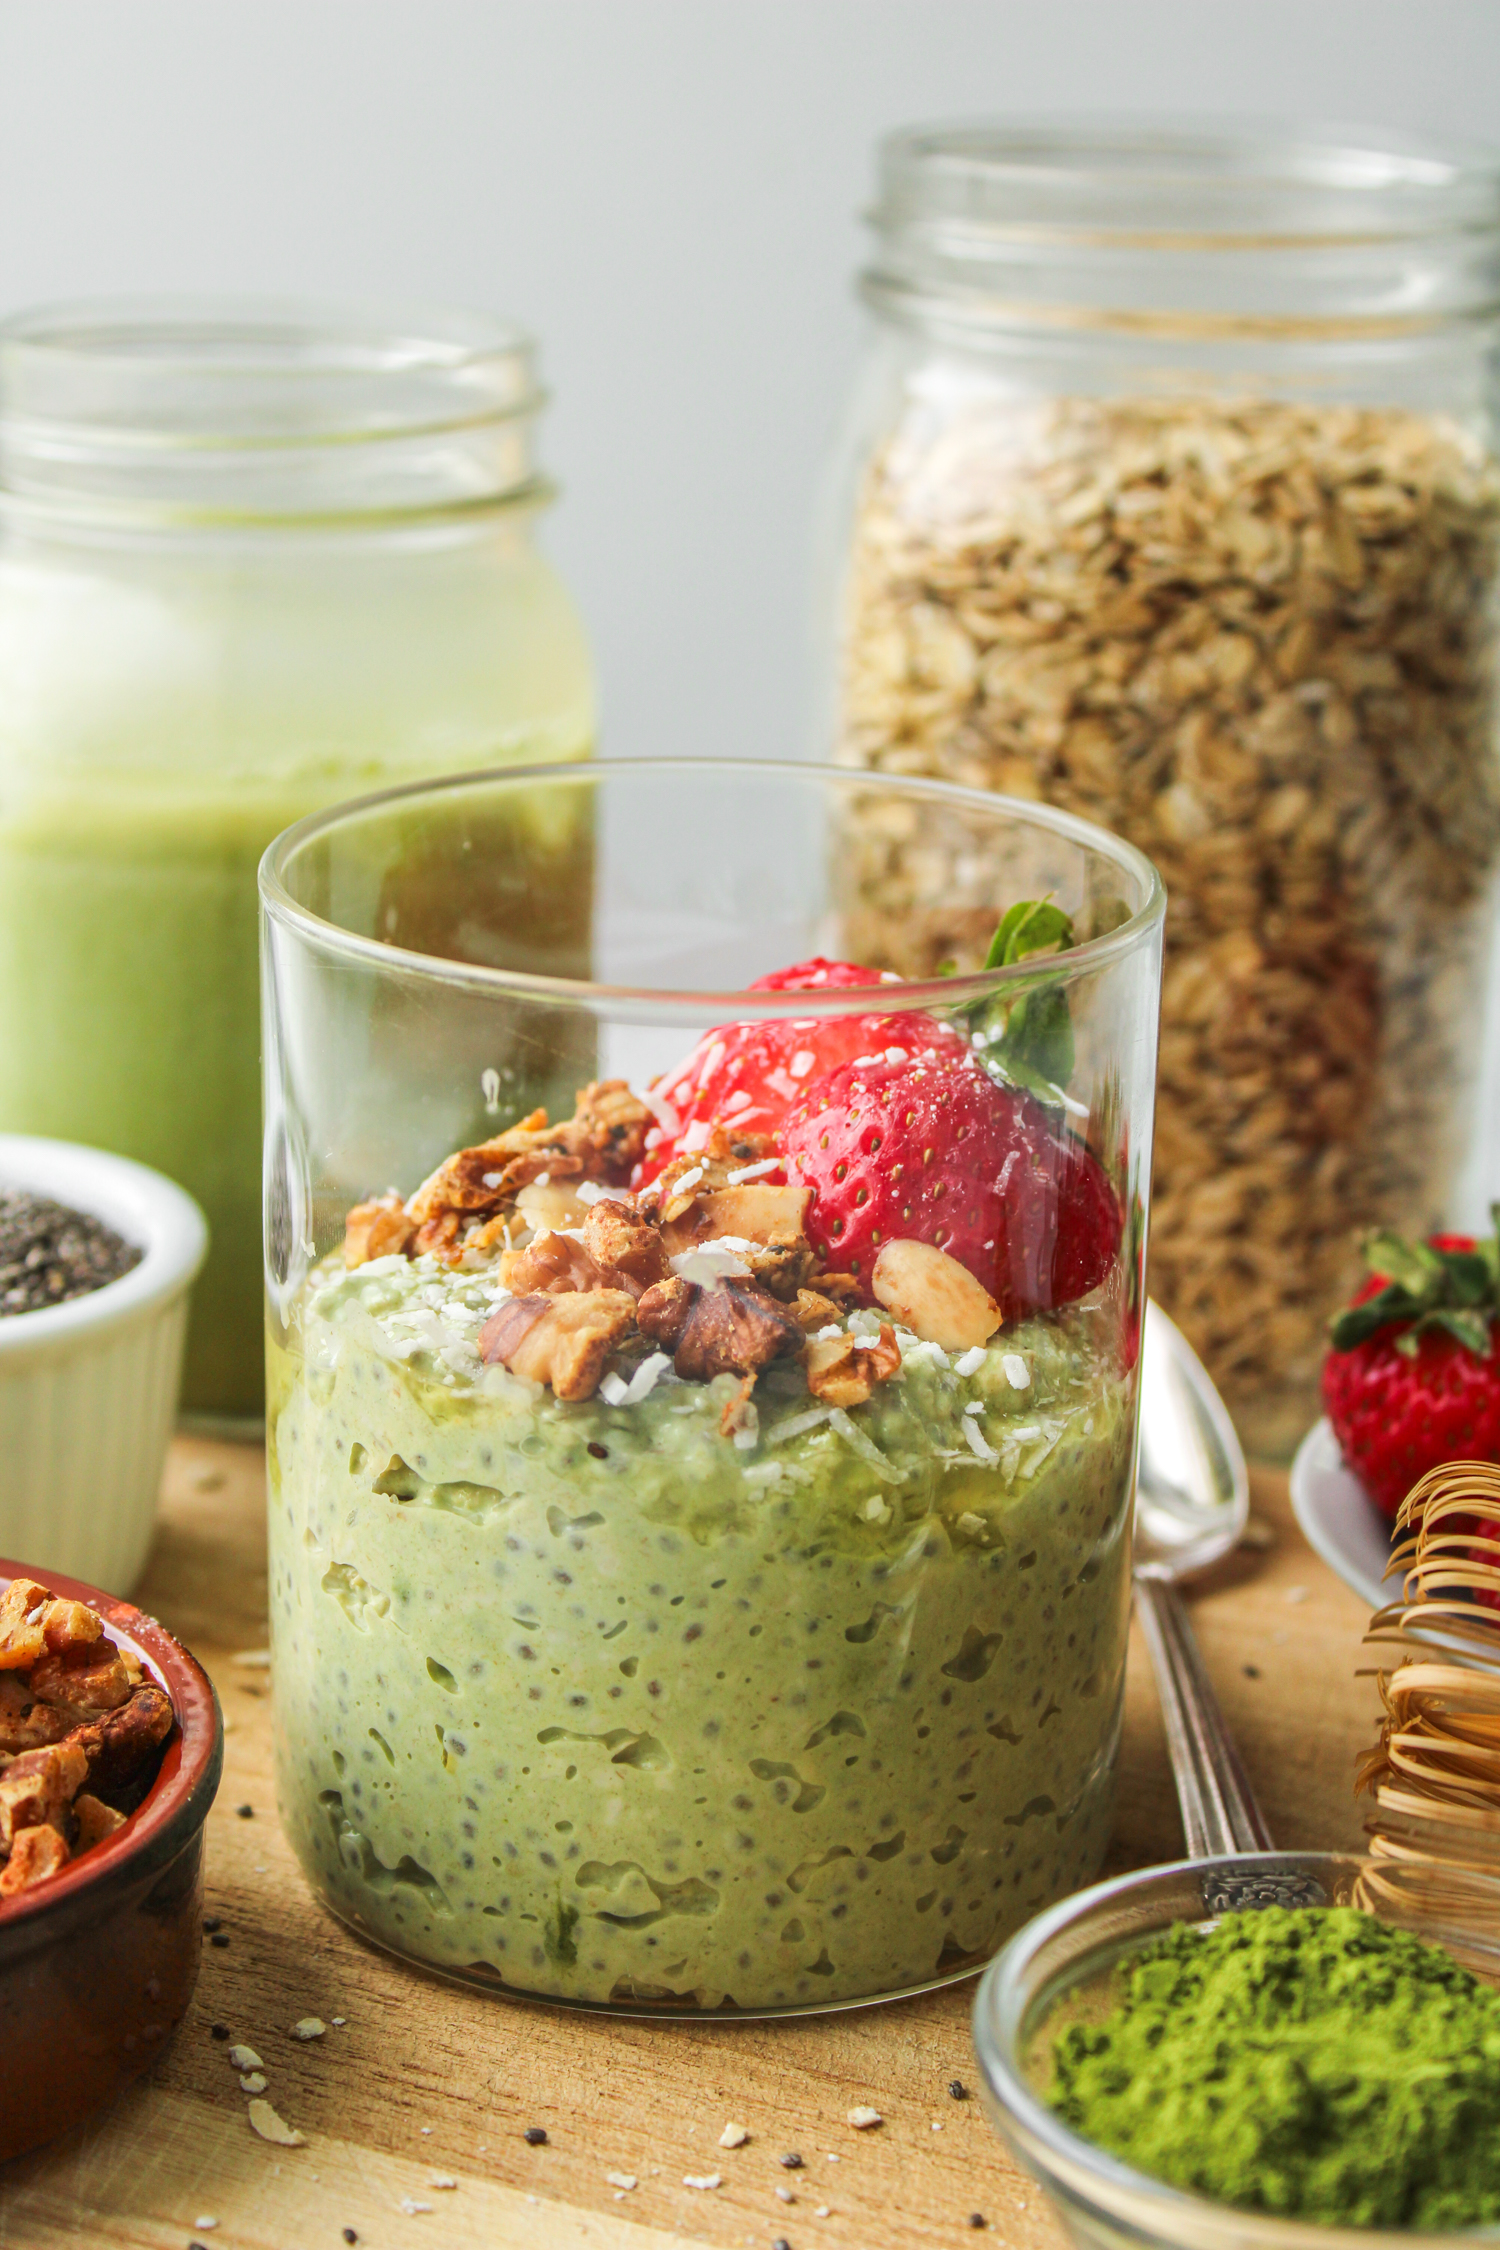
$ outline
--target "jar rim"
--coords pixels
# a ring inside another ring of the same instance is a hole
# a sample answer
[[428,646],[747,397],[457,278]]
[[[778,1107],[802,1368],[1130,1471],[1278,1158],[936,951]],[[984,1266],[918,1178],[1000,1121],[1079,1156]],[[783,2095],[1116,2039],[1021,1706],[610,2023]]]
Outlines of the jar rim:
[[1383,130],[1228,119],[1211,122],[1085,117],[975,120],[912,126],[887,135],[878,148],[878,198],[867,216],[878,238],[877,260],[863,278],[864,293],[880,308],[919,317],[925,300],[994,325],[1188,326],[1199,335],[1261,329],[1295,338],[1404,334],[1500,309],[1500,151]]
[[870,216],[877,228],[952,210],[960,197],[973,221],[1008,228],[1021,224],[1123,238],[1221,235],[1226,248],[1244,242],[1368,239],[1373,229],[1414,233],[1466,224],[1500,230],[1500,150],[1390,131],[1334,126],[1305,129],[1270,120],[1133,120],[1085,115],[1065,119],[975,120],[901,128],[884,137],[879,148],[880,201]]
[[520,326],[490,316],[412,306],[189,296],[85,300],[30,307],[0,322],[0,501],[45,513],[233,522],[416,513],[481,505],[539,489],[529,430],[543,404],[534,341]]
[[[287,880],[290,862],[308,843],[384,807],[485,787],[588,787],[636,778],[714,775],[873,790],[1048,831],[1108,860],[1134,883],[1140,901],[1121,924],[1068,950],[1065,973],[1071,980],[1134,952],[1164,921],[1167,896],[1159,872],[1146,855],[1115,833],[1052,806],[924,777],[898,776],[809,761],[655,757],[587,760],[484,769],[382,789],[306,816],[271,842],[259,865],[259,890],[263,913],[327,957],[354,960],[383,971],[593,1013],[639,1013],[698,1024],[707,1018],[771,1020],[868,1013],[870,986],[816,991],[688,990],[607,983],[506,970],[416,951],[349,930],[296,901]],[[1035,959],[1010,966],[882,986],[882,1008],[894,1012],[979,1001],[1013,984],[1035,981]]]

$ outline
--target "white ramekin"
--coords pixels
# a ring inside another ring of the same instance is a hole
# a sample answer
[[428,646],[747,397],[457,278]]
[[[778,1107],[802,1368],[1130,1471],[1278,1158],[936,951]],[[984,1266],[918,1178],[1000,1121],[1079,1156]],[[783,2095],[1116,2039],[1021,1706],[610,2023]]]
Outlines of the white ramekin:
[[198,1206],[181,1188],[153,1170],[117,1155],[51,1139],[0,1134],[0,1187],[26,1189],[102,1220],[145,1253],[137,1266],[119,1279],[72,1301],[0,1319],[0,1553],[125,1594],[144,1567],[153,1527],[165,1455],[176,1415],[190,1286],[207,1252],[207,1227]]

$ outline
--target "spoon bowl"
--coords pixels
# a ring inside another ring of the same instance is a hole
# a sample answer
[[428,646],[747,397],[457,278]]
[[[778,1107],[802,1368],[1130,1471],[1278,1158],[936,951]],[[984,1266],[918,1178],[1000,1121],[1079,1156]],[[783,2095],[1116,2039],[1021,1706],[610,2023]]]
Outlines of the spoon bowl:
[[1134,1547],[1136,1573],[1172,1581],[1195,1574],[1222,1558],[1240,1542],[1248,1520],[1249,1486],[1245,1458],[1224,1404],[1201,1362],[1174,1323],[1153,1300],[1147,1303],[1144,1331]]

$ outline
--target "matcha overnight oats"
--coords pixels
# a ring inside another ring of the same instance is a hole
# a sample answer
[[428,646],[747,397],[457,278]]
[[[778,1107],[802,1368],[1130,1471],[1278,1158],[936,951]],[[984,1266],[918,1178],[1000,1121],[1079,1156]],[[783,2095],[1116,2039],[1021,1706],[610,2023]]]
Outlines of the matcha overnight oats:
[[[819,955],[739,986],[732,1007],[518,974],[509,999],[475,975],[439,1008],[445,963],[341,939],[321,901],[364,897],[388,800],[374,800],[341,875],[337,819],[310,827],[318,906],[299,923],[268,888],[271,1627],[281,1816],[312,1886],[339,1915],[396,1953],[499,1990],[591,2005],[676,2011],[810,2009],[914,1989],[978,1965],[1031,1913],[1097,1874],[1109,1839],[1129,1614],[1131,1495],[1159,893],[1078,880],[1050,815],[978,806],[985,832],[1036,827],[1054,860],[1011,870],[1054,896],[931,931],[960,967],[925,984]],[[443,1156],[456,1091],[441,1039],[463,1003],[462,1040],[480,1055],[485,1009],[537,1088],[592,1023],[598,1072],[567,1115],[482,1072],[490,1128]],[[363,1021],[390,1085],[397,1026],[411,1039],[410,1097],[387,1106],[340,1070]],[[619,866],[620,812],[596,822],[606,929]],[[678,820],[692,785],[667,766],[652,816]],[[800,803],[848,779],[800,774],[783,786]],[[770,782],[749,776],[747,821]]]
[[[815,1024],[796,1025],[774,1132],[683,1117],[694,1102],[725,1106],[725,1052],[765,1111],[780,1067],[728,1026],[644,1104],[620,1082],[586,1088],[568,1125],[527,1124],[450,1159],[408,1204],[393,1194],[351,1212],[344,1253],[310,1275],[273,1380],[273,1589],[283,1800],[298,1849],[339,1909],[386,1942],[538,1992],[589,2000],[790,2007],[917,1984],[985,1956],[1020,1919],[1096,1870],[1107,1836],[1126,1632],[1132,1409],[1113,1262],[1120,1225],[1101,1174],[1031,1097],[996,1084],[965,1040],[937,1022],[856,1018],[842,1042],[879,1047],[840,1064]],[[1002,1143],[1074,1213],[1075,1302],[1010,1320],[971,1268],[983,1250],[999,1291],[1038,1267],[1025,1190],[1002,1192]],[[892,1168],[910,1237],[866,1221],[889,1203]],[[918,1150],[919,1186],[902,1187],[897,1149]]]

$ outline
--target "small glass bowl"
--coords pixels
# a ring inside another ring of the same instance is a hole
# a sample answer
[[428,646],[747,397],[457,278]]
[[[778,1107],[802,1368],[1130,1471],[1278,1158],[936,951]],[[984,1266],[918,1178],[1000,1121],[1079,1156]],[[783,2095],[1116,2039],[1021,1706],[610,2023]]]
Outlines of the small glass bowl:
[[1315,1852],[1258,1854],[1157,1867],[1095,1885],[1037,1916],[1012,1938],[985,1972],[976,1993],[973,2028],[985,2107],[1012,2154],[1046,2188],[1074,2243],[1116,2250],[1148,2243],[1186,2250],[1327,2250],[1334,2245],[1440,2245],[1500,2239],[1500,2228],[1433,2234],[1363,2228],[1329,2228],[1211,2202],[1142,2174],[1068,2129],[1044,2100],[1054,2040],[1068,2022],[1097,2009],[1116,1964],[1177,1921],[1207,1926],[1224,1913],[1273,1904],[1319,1909],[1352,1904],[1449,1950],[1475,1975],[1500,1983],[1500,1881],[1455,1867]]

